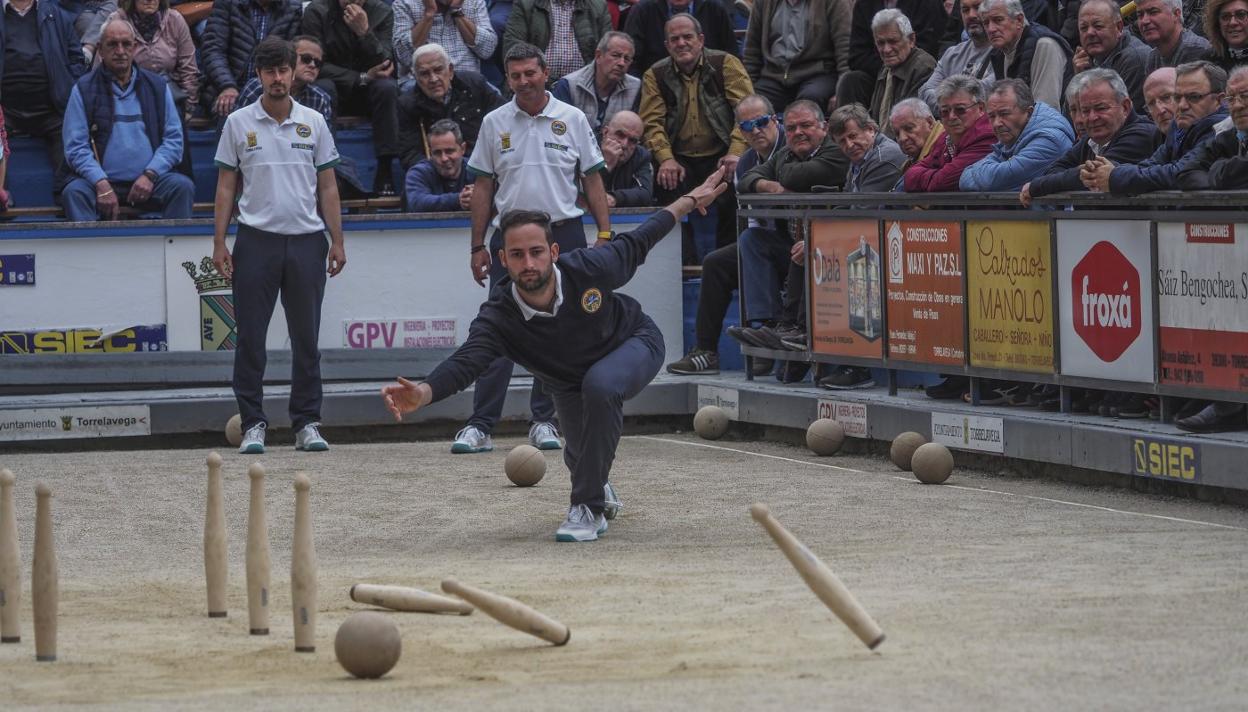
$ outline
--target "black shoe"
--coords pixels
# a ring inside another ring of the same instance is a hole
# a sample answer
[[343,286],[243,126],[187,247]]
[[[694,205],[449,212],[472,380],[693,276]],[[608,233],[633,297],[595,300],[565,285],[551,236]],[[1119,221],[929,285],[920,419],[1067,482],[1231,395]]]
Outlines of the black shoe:
[[[996,405],[1002,405],[1008,402],[1010,394],[1010,390],[987,381],[981,381],[979,387],[979,404],[991,406]],[[971,403],[972,401],[969,390],[963,397],[964,402]]]
[[765,376],[772,373],[775,368],[775,362],[773,359],[757,357],[753,357],[751,370],[751,374],[755,377]]
[[803,381],[810,370],[811,366],[810,362],[798,361],[783,361],[776,373],[776,379],[782,383],[795,383]]
[[1214,402],[1193,416],[1176,420],[1175,425],[1184,431],[1200,433],[1210,433],[1242,430],[1246,428],[1244,404],[1238,403]]
[[1116,407],[1117,417],[1125,419],[1140,419],[1147,418],[1149,413],[1148,396],[1145,394],[1129,394],[1120,400]]
[[683,358],[666,366],[666,370],[670,373],[680,375],[716,375],[720,373],[718,355],[714,352],[696,348]]
[[807,351],[807,336],[804,330],[793,334],[787,335],[781,337],[781,343],[786,349],[794,351]]
[[818,385],[822,388],[833,390],[848,390],[869,388],[875,385],[870,370],[862,367],[844,366],[838,369],[828,376],[819,380]]
[[758,329],[740,326],[731,326],[726,329],[726,334],[743,345],[763,348],[763,344],[759,341],[755,333]]
[[925,388],[925,394],[930,398],[940,400],[953,400],[960,399],[962,395],[969,392],[969,378],[961,376],[947,376],[941,382]]
[[1174,416],[1175,420],[1188,418],[1197,414],[1213,403],[1199,399],[1189,399],[1179,407]]
[[764,326],[752,332],[757,337],[762,347],[775,350],[787,350],[782,340],[786,337],[794,337],[800,334],[804,336],[804,330],[792,324],[784,323],[778,323],[772,326]]

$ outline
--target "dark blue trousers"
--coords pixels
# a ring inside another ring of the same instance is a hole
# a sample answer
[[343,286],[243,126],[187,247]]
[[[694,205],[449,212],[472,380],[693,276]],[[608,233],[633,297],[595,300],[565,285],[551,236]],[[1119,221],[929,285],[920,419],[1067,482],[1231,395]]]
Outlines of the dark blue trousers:
[[[514,365],[511,360],[499,357],[477,379],[473,399],[473,413],[467,424],[478,428],[485,433],[490,434],[500,419]],[[581,219],[575,218],[552,225],[552,231],[561,253],[586,247],[586,241]],[[555,405],[539,381],[535,378],[530,396],[531,418],[533,422],[555,422]],[[489,246],[491,259],[489,288],[491,292],[497,281],[508,274],[497,255],[503,244],[500,231],[494,231]]]
[[585,504],[598,513],[604,508],[604,492],[623,427],[623,401],[636,396],[657,374],[664,361],[665,353],[663,335],[653,321],[646,317],[644,322],[629,339],[590,368],[583,379],[580,391],[555,392],[554,399],[565,441],[564,458],[572,478],[571,505]]
[[269,422],[263,410],[263,378],[267,360],[266,335],[279,293],[288,325],[292,354],[291,393],[289,403],[290,420],[295,431],[312,422],[319,422],[322,394],[318,339],[326,275],[328,240],[323,232],[292,236],[265,232],[240,224],[233,252],[233,290],[238,340],[235,353],[233,384],[244,431],[259,422]]

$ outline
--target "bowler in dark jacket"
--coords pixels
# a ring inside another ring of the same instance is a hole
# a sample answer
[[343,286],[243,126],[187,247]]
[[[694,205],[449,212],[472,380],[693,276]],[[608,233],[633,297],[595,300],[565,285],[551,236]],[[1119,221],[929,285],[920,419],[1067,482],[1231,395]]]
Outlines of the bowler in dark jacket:
[[[256,45],[266,37],[272,35],[291,41],[299,34],[302,6],[300,0],[215,0],[203,35],[201,47],[201,66],[203,77],[200,106],[213,107],[214,114],[223,118],[231,112],[239,94],[249,79],[255,75],[253,56]],[[262,20],[263,31],[258,33],[256,23]]]
[[1156,149],[1159,137],[1155,125],[1135,113],[1127,86],[1113,70],[1099,68],[1085,71],[1071,80],[1078,83],[1075,89],[1085,133],[1045,174],[1024,185],[1020,193],[1020,201],[1025,206],[1030,206],[1032,198],[1054,193],[1087,190],[1080,173],[1088,162],[1101,156],[1116,164],[1136,164],[1148,159]]
[[396,419],[467,388],[496,359],[504,356],[527,368],[554,397],[558,418],[566,439],[564,458],[572,478],[571,502],[564,522],[556,531],[556,541],[579,542],[595,540],[607,530],[607,517],[613,518],[620,504],[608,479],[622,431],[624,401],[636,396],[654,378],[663,362],[664,343],[661,331],[635,300],[616,291],[628,283],[649,252],[689,211],[706,209],[727,187],[724,167],[630,233],[621,234],[603,246],[560,254],[545,213],[521,210],[507,211],[499,222],[503,243],[498,258],[507,271],[471,324],[467,341],[420,384],[403,379],[382,389],[383,400]]
[[650,152],[640,145],[643,133],[643,123],[638,115],[630,110],[615,113],[603,131],[600,146],[607,166],[603,180],[609,207],[639,207],[653,204],[653,166]]

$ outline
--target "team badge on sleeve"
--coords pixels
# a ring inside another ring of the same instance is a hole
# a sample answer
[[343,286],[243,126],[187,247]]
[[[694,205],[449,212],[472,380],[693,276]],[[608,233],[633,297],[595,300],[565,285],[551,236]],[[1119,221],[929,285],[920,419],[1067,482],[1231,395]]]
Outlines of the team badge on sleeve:
[[603,301],[603,296],[600,290],[596,288],[589,288],[583,294],[581,300],[581,306],[586,313],[593,314],[601,308]]
[[566,134],[567,130],[567,126],[565,122],[558,120],[554,120],[551,125],[551,130],[554,135],[559,136]]

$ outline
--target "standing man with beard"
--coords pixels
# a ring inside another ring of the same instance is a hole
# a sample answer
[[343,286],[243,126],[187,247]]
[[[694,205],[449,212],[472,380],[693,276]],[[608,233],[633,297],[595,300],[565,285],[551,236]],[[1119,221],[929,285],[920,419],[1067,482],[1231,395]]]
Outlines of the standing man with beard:
[[[264,92],[260,101],[228,115],[215,158],[219,171],[215,202],[214,262],[220,274],[232,280],[238,334],[233,381],[244,433],[240,454],[263,454],[268,420],[263,410],[263,378],[267,357],[265,336],[280,292],[290,336],[292,367],[289,413],[297,450],[324,451],[329,446],[319,432],[322,395],[318,338],[326,275],[335,276],[346,265],[339,198],[333,168],[339,159],[334,140],[321,114],[296,102],[289,95],[297,55],[291,42],[272,36],[257,45],[254,61]],[[238,202],[239,226],[232,254],[225,242],[241,175],[245,182]]]

